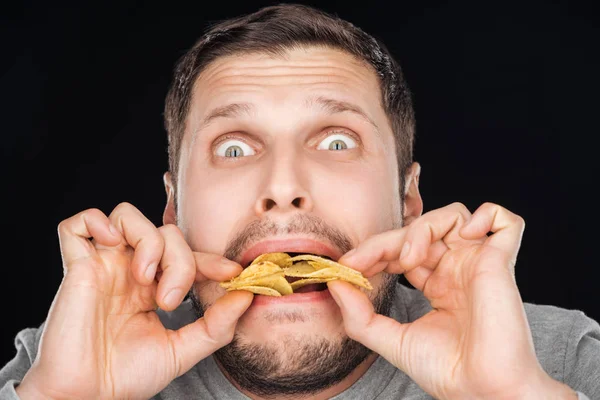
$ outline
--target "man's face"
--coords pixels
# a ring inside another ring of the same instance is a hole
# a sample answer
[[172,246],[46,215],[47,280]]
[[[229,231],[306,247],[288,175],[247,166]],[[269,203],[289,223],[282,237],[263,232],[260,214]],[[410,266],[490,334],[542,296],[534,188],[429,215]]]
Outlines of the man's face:
[[[277,251],[326,255],[335,260],[371,235],[400,226],[402,222],[399,182],[393,136],[381,103],[381,93],[375,73],[348,54],[336,50],[312,47],[288,51],[284,57],[254,54],[218,59],[206,68],[196,81],[182,145],[178,183],[178,223],[193,250],[226,255],[245,266],[261,253]],[[278,298],[255,296],[253,303],[237,324],[236,341],[252,348],[269,348],[271,356],[289,368],[298,356],[298,346],[313,343],[339,343],[346,337],[337,305],[326,290],[297,296]],[[208,306],[225,293],[217,282],[195,287],[195,294],[202,305]],[[368,294],[373,301],[383,286],[389,287],[388,276],[380,274],[369,279],[375,289]]]

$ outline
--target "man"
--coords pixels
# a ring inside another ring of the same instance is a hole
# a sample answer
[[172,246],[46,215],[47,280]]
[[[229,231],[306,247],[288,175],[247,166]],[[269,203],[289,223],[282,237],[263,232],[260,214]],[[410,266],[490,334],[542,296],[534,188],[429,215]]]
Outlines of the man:
[[[162,226],[157,228],[131,204],[122,203],[108,214],[92,208],[63,221],[58,228],[65,276],[45,322],[39,329],[24,329],[17,337],[18,355],[0,371],[0,394],[2,399],[177,399],[181,398],[442,399],[579,399],[600,397],[600,326],[580,312],[522,303],[513,274],[524,226],[523,219],[497,204],[485,203],[472,213],[458,203],[424,214],[419,190],[419,164],[413,161],[414,119],[410,95],[400,69],[382,45],[353,25],[304,6],[280,5],[213,26],[179,62],[166,102],[165,120],[169,138],[169,169],[164,180],[167,196]],[[239,274],[257,255],[270,252],[310,253],[326,256],[362,272],[371,281],[373,291],[362,290],[338,280],[305,292],[277,298],[236,291],[226,292],[218,284]],[[396,283],[402,273],[414,289]]]

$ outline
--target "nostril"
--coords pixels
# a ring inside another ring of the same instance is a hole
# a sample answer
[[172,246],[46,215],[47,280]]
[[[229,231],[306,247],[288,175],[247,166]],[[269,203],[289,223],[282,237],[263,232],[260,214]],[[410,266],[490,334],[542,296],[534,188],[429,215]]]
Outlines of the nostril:
[[295,198],[292,202],[292,203],[296,208],[300,208],[301,206],[302,200],[299,196],[298,198]]
[[264,210],[267,211],[271,210],[275,205],[276,204],[274,200],[270,199],[265,199],[264,204]]

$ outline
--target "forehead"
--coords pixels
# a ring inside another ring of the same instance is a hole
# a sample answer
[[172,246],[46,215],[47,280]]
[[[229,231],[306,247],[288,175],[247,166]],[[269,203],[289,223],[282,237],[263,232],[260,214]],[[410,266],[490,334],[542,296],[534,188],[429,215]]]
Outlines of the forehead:
[[384,117],[379,82],[375,72],[370,66],[344,51],[323,47],[301,47],[288,50],[281,54],[251,53],[222,57],[209,64],[196,80],[193,90],[189,121],[197,121],[215,108],[225,106],[232,102],[250,104],[259,108],[287,107],[306,108],[311,104],[311,99],[321,96],[355,104],[362,109],[373,119]]

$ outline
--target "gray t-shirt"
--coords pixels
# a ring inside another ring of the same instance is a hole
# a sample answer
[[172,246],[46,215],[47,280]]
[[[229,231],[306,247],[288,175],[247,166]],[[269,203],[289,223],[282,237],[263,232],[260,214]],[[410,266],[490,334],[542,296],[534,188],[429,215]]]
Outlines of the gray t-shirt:
[[[525,309],[532,333],[537,356],[544,370],[553,378],[566,384],[578,392],[579,400],[600,399],[600,325],[580,311],[564,309],[552,306],[525,303]],[[331,400],[366,399],[400,399],[423,400],[433,398],[427,394],[403,372],[379,357],[362,377],[349,388]],[[218,399],[245,400],[250,399],[237,390],[220,371],[212,357],[207,357],[186,373],[173,381],[151,400],[190,399]],[[0,370],[0,400],[18,400],[15,389],[35,359],[41,333],[41,328],[28,328],[20,331],[15,340],[17,351],[16,357]],[[411,322],[428,312],[431,307],[420,291],[398,284],[391,316],[401,322]],[[175,329],[193,321],[195,317],[190,303],[186,301],[175,311],[169,313],[158,311],[162,321],[167,328]]]

